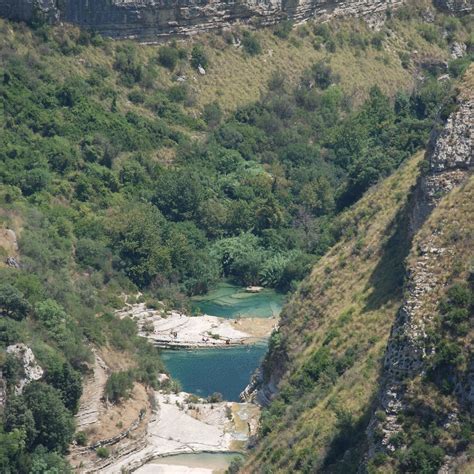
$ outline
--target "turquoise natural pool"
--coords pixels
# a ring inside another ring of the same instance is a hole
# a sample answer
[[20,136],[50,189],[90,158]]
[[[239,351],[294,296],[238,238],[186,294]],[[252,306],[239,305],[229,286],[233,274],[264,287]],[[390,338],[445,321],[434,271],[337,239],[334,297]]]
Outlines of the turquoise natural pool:
[[259,293],[249,293],[243,288],[233,285],[227,283],[223,283],[214,290],[203,296],[193,298],[193,308],[204,314],[228,318],[247,317],[264,317],[278,316],[281,311],[285,296],[270,289],[265,289]]
[[232,460],[236,458],[243,458],[242,454],[234,453],[192,453],[188,454],[181,454],[158,458],[155,459],[147,464],[145,468],[139,468],[137,472],[142,472],[149,473],[154,472],[165,473],[167,469],[166,466],[183,466],[183,472],[185,468],[199,468],[212,469],[212,473],[219,474],[224,473],[229,466]]
[[[162,350],[162,359],[171,376],[180,382],[184,391],[205,397],[215,392],[220,392],[227,401],[238,401],[240,394],[249,382],[252,375],[260,363],[265,354],[267,347],[266,342],[251,346],[189,350]],[[195,298],[193,304],[203,313],[211,315],[229,318],[246,317],[255,317],[262,318],[279,316],[285,296],[267,289],[259,293],[246,293],[245,289],[228,284],[222,284],[216,289],[203,297]]]
[[181,350],[162,350],[162,359],[172,377],[180,381],[183,390],[204,397],[216,392],[221,393],[226,401],[239,401],[239,396],[250,380],[251,376],[260,363],[267,349],[267,344],[217,349]]

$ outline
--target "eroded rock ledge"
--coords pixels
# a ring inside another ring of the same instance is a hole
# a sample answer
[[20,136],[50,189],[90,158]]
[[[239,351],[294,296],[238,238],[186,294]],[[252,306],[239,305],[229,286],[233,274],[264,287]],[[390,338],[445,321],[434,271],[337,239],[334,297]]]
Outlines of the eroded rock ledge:
[[363,17],[372,22],[376,21],[387,9],[394,8],[402,4],[404,0],[297,0],[293,1],[281,0],[170,0],[64,0],[60,3],[53,0],[0,0],[0,16],[11,19],[29,21],[38,16],[45,18],[51,22],[65,21],[95,30],[104,35],[116,38],[137,38],[144,41],[156,41],[161,37],[190,35],[215,29],[224,28],[236,23],[260,26],[273,24],[286,19],[291,19],[297,22],[316,17],[323,19],[340,16]]

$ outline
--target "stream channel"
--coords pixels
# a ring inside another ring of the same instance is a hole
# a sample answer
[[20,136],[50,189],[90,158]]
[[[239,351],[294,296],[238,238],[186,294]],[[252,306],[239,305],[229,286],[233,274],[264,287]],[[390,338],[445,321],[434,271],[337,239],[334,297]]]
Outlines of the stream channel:
[[[252,374],[258,366],[266,351],[267,343],[263,343],[248,346],[225,348],[215,348],[191,350],[162,350],[162,359],[171,375],[180,382],[184,391],[196,394],[205,398],[215,392],[221,393],[224,399],[230,401],[239,401],[239,395],[249,382]],[[213,291],[202,297],[193,298],[193,308],[204,314],[232,319],[252,317],[258,318],[278,317],[282,307],[284,296],[269,289],[265,289],[258,293],[248,293],[243,288],[224,283]]]
[[[252,375],[260,363],[267,349],[267,341],[250,346],[188,350],[162,350],[162,359],[171,376],[180,382],[184,391],[206,397],[216,392],[222,393],[224,399],[230,401],[239,401],[239,396],[249,382]],[[193,308],[201,313],[231,319],[252,317],[257,318],[277,317],[281,310],[285,296],[271,290],[265,289],[258,293],[249,293],[242,288],[227,283],[223,283],[210,293],[193,299]],[[228,464],[232,456],[223,453],[214,455],[191,454],[179,459],[187,466],[202,466],[210,467],[215,472],[222,472],[221,467]],[[162,467],[164,471],[160,471],[156,465],[154,472],[166,472],[169,468]],[[170,457],[167,462],[175,462],[179,460]],[[163,463],[162,459],[155,462]]]

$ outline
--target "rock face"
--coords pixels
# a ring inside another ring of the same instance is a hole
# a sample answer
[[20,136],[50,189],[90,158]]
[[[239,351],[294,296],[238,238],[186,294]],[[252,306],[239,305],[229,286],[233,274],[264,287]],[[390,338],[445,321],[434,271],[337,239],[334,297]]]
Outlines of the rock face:
[[35,380],[39,380],[43,375],[44,372],[41,366],[39,366],[31,349],[24,344],[15,344],[7,347],[6,352],[13,355],[19,359],[23,366],[24,374],[17,383],[15,387],[15,392],[17,395],[21,394],[25,386],[29,383]]
[[472,12],[474,8],[474,4],[472,0],[435,0],[435,5],[440,9],[451,13],[458,14],[463,14],[467,13]]
[[[427,341],[427,331],[436,312],[436,291],[446,285],[445,276],[438,269],[439,260],[452,249],[440,247],[441,238],[434,231],[427,240],[417,243],[418,249],[417,256],[409,264],[404,303],[400,309],[392,329],[385,356],[384,369],[377,409],[384,413],[383,417],[374,415],[368,429],[368,435],[370,443],[369,458],[379,450],[394,451],[393,436],[402,430],[398,417],[406,408],[405,386],[407,381],[424,372],[424,362],[430,351]],[[474,97],[460,99],[459,109],[450,116],[441,132],[433,135],[430,146],[427,152],[430,164],[429,171],[419,179],[413,198],[411,213],[411,232],[415,234],[444,196],[468,178],[474,166]],[[474,386],[467,387],[468,399],[474,390]]]
[[179,0],[64,0],[60,3],[53,0],[0,0],[0,16],[8,18],[27,21],[34,19],[36,15],[45,17],[51,22],[61,20],[95,30],[104,35],[119,38],[137,38],[147,41],[152,41],[172,35],[189,35],[214,29],[227,27],[234,23],[261,25],[269,25],[288,18],[298,22],[313,17],[327,18],[344,15],[348,16],[365,17],[372,21],[388,9],[400,5],[404,0]]
[[29,21],[41,16],[47,19],[51,23],[59,20],[59,12],[56,0],[0,0],[0,16],[7,18],[16,20]]

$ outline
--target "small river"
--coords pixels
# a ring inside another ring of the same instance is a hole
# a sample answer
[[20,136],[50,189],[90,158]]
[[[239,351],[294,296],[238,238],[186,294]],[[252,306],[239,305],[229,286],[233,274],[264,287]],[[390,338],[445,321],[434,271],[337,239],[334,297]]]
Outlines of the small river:
[[[205,397],[215,392],[221,393],[226,401],[239,401],[239,395],[249,382],[251,376],[260,363],[267,349],[266,342],[258,345],[215,349],[185,350],[162,350],[162,358],[172,377],[180,381],[184,391]],[[279,294],[272,290],[266,289],[259,293],[247,293],[243,288],[224,283],[203,297],[193,298],[194,309],[204,314],[228,318],[249,317],[256,317],[265,318],[279,315],[284,301],[284,295]]]

